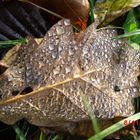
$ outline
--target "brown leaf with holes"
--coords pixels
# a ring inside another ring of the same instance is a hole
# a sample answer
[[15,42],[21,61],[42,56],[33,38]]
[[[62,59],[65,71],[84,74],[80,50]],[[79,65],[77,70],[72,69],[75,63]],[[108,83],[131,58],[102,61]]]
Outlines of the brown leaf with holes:
[[90,120],[86,109],[82,100],[81,94],[83,94],[87,97],[88,102],[91,106],[93,111],[97,118],[102,119],[109,119],[120,116],[124,117],[132,115],[135,112],[131,100],[135,97],[140,96],[139,89],[139,84],[136,77],[140,74],[138,69],[140,57],[140,52],[128,46],[127,41],[121,39],[117,40],[111,38],[117,35],[117,31],[109,27],[98,31],[95,30],[94,24],[89,27],[84,31],[77,34],[74,33],[71,25],[69,19],[65,19],[60,21],[49,30],[40,44],[39,44],[32,38],[28,39],[28,43],[20,47],[16,59],[4,73],[0,77],[0,121],[8,124],[12,124],[21,119],[24,118],[31,123],[39,126],[56,127],[60,126],[64,128],[71,128],[71,124],[75,122],[86,121]]

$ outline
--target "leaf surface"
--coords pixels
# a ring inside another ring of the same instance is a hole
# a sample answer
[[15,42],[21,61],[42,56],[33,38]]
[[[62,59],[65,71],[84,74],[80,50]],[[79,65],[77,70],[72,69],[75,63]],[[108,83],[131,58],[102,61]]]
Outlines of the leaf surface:
[[[93,112],[97,118],[104,119],[113,118],[119,116],[125,117],[134,114],[134,109],[131,102],[132,98],[139,96],[139,84],[136,77],[139,75],[139,61],[140,54],[138,50],[135,50],[128,46],[127,40],[121,39],[111,39],[117,35],[117,31],[113,29],[103,29],[97,32],[93,24],[84,31],[79,33],[74,33],[71,25],[69,19],[65,19],[60,21],[49,30],[42,41],[39,45],[33,38],[29,38],[27,44],[20,47],[15,60],[10,66],[0,77],[0,92],[1,96],[0,107],[0,121],[4,122],[8,124],[12,124],[21,119],[24,118],[31,123],[36,125],[53,127],[58,126],[68,127],[70,122],[89,121],[89,116],[82,100],[81,94],[84,94],[87,98],[87,100],[91,106]],[[33,91],[28,93],[26,89],[31,88]]]

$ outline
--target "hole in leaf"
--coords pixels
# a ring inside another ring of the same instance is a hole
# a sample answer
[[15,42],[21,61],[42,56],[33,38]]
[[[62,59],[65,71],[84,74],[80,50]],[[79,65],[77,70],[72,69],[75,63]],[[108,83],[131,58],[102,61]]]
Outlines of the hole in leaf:
[[140,75],[139,76],[138,74],[137,79],[140,83]]
[[2,100],[2,94],[0,94],[0,100]]
[[15,90],[16,91],[12,91],[12,95],[14,96],[18,95],[19,91]]
[[28,87],[24,89],[20,94],[23,95],[27,94],[33,91],[34,90],[30,87]]
[[120,91],[120,87],[116,85],[114,88],[115,93],[116,92],[119,92]]
[[1,89],[0,91],[0,100],[4,99],[3,98],[3,94]]

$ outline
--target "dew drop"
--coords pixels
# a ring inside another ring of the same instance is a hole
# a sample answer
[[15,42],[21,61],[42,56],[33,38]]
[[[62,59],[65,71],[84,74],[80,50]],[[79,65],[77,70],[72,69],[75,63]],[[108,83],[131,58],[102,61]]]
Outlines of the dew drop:
[[13,80],[13,78],[11,74],[10,76],[9,74],[8,79],[9,82]]
[[56,59],[58,57],[58,53],[57,52],[53,52],[52,54],[52,58]]
[[95,56],[97,57],[98,56],[98,52],[95,52]]
[[90,79],[93,83],[94,82],[96,81],[95,77],[91,76]]
[[119,78],[121,78],[123,74],[121,73],[123,72],[119,72]]
[[64,21],[64,25],[67,26],[71,25],[70,24],[70,20],[69,19],[65,19]]
[[74,54],[74,51],[71,49],[69,49],[69,54],[70,56]]
[[56,75],[60,73],[60,66],[56,67],[53,71],[53,74]]
[[112,42],[112,46],[115,47],[116,47],[116,43],[114,42]]
[[61,46],[60,47],[59,45],[58,50],[60,53],[63,49],[63,47]]
[[56,45],[58,45],[59,41],[57,38],[54,43]]
[[54,50],[54,45],[53,44],[49,44],[49,48],[50,50]]
[[89,52],[89,48],[88,47],[84,47],[83,49],[83,53],[86,54],[90,53]]
[[106,31],[109,35],[110,32],[111,31],[107,29]]
[[137,91],[137,89],[135,88],[133,88],[133,92],[136,93]]
[[57,35],[63,35],[61,34],[65,33],[64,28],[59,26],[57,26],[56,29]]
[[39,67],[40,68],[44,66],[44,63],[39,61],[38,63]]
[[77,50],[78,50],[78,46],[74,46],[74,49]]
[[98,84],[100,83],[100,79],[98,77],[96,80]]
[[101,52],[101,55],[104,56],[104,52]]
[[52,32],[48,31],[48,36],[51,37],[52,36]]
[[105,58],[108,58],[108,56],[109,55],[105,54]]
[[68,66],[66,66],[65,70],[66,74],[71,72],[71,68]]
[[121,40],[118,40],[118,43],[121,44],[122,43]]

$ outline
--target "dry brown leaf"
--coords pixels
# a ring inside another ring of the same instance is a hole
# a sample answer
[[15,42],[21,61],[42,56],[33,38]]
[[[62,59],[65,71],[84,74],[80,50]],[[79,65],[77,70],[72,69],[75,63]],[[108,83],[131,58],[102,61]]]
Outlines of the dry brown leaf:
[[90,8],[88,0],[56,0],[58,1],[54,0],[21,0],[24,1],[28,1],[33,3],[44,8],[46,8],[46,9],[56,13],[57,14],[65,18],[67,18],[71,19],[71,21],[82,29],[85,29],[87,24],[89,13]]
[[[68,128],[71,127],[72,122],[88,121],[89,117],[81,98],[81,93],[85,94],[92,109],[97,118],[102,119],[110,119],[119,116],[125,117],[134,114],[134,109],[131,100],[135,97],[140,96],[137,78],[139,71],[138,67],[140,58],[140,52],[131,48],[127,43],[127,41],[121,39],[117,40],[111,38],[117,35],[117,30],[110,28],[102,29],[96,33],[96,31],[93,24],[84,31],[77,34],[74,33],[71,25],[69,19],[65,19],[60,21],[49,30],[39,46],[33,38],[29,39],[28,44],[21,46],[18,52],[17,57],[13,63],[0,77],[0,98],[1,96],[0,105],[0,121],[8,124],[12,124],[21,119],[24,118],[31,123],[40,126],[44,126],[53,127],[60,126],[64,128]],[[33,89],[33,92],[27,93],[29,87]]]
[[138,0],[107,0],[103,1],[97,0],[95,6],[95,10],[94,8],[95,14],[96,14],[98,19],[100,23],[100,26],[105,26],[109,24],[110,22],[124,14],[133,8],[138,6],[139,4],[140,6],[140,1]]

